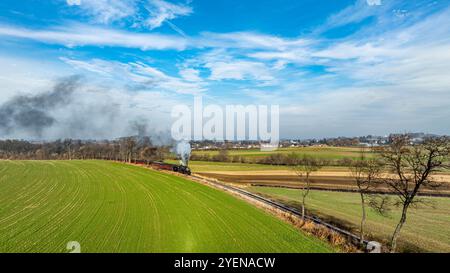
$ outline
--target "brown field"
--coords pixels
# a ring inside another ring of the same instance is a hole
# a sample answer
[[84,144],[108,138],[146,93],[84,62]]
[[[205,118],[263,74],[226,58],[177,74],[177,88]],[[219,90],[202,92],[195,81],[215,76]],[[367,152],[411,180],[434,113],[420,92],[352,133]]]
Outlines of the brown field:
[[[276,187],[299,188],[303,186],[303,185],[300,179],[293,171],[287,170],[268,170],[266,171],[218,171],[198,172],[200,175],[216,179],[223,182],[251,186],[267,186]],[[311,180],[313,184],[312,186],[314,189],[325,190],[348,191],[356,190],[356,186],[349,171],[344,169],[340,170],[321,171],[313,174]],[[442,185],[437,192],[426,189],[421,190],[423,194],[439,194],[450,195],[450,174],[435,174],[435,180],[441,182]],[[378,191],[384,191],[381,187]]]

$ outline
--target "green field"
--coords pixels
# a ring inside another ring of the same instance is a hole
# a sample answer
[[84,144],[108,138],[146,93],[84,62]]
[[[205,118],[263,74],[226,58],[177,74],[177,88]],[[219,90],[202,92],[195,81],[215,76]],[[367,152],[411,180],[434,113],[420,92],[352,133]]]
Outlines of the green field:
[[[407,222],[401,233],[399,240],[399,249],[408,252],[424,251],[437,252],[450,252],[450,198],[424,198],[428,202],[428,206],[422,205],[417,209],[411,209],[408,216]],[[339,223],[357,232],[359,224],[361,212],[359,194],[348,193],[317,191],[312,191],[309,197],[307,206],[313,213],[333,222]],[[400,211],[396,210],[392,211],[389,217],[383,217],[369,209],[368,213],[367,230],[373,238],[386,242],[390,237],[400,216]],[[299,190],[263,187],[251,187],[251,191],[261,194],[294,206],[299,206],[300,194]]]
[[306,235],[286,223],[247,203],[221,191],[178,177],[134,166],[102,161],[0,161],[0,252],[67,252],[66,245],[68,241],[78,241],[81,245],[81,252],[334,252],[333,248],[318,239]]
[[[261,171],[292,170],[292,167],[288,166],[272,165],[257,164],[243,163],[217,162],[199,161],[190,161],[189,166],[193,172],[210,172],[233,171]],[[328,166],[321,169],[323,171],[348,171],[348,168],[342,167],[336,167]],[[166,160],[166,162],[174,164],[178,164],[180,162],[177,160]]]
[[[272,154],[286,154],[295,153],[301,156],[306,155],[324,159],[332,160],[336,160],[346,158],[350,158],[355,159],[360,157],[360,153],[361,149],[357,147],[318,147],[313,146],[311,147],[302,147],[284,148],[280,148],[274,151],[268,152],[255,149],[229,150],[229,156],[240,156],[246,158],[260,159],[271,155]],[[206,154],[212,156],[216,155],[220,152],[216,151],[209,150],[207,151],[194,151],[193,154],[196,155],[202,155]],[[367,152],[366,156],[370,156],[371,154]]]
[[[252,171],[275,170],[288,170],[291,168],[287,166],[264,165],[262,164],[239,163],[219,162],[196,161],[190,161],[189,166],[193,172],[197,172],[220,171]],[[166,162],[174,164],[178,164],[180,162],[177,160],[166,160]]]

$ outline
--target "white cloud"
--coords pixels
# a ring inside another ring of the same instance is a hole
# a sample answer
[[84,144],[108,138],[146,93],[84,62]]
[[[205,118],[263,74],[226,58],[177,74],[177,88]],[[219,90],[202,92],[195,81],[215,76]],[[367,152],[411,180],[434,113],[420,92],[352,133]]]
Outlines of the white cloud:
[[312,55],[311,49],[303,48],[299,49],[295,48],[291,49],[282,51],[261,51],[253,53],[248,54],[248,56],[256,59],[265,60],[276,60],[277,62],[276,66],[280,67],[284,67],[288,63],[307,64],[311,64],[311,53]]
[[72,6],[77,5],[77,6],[81,5],[81,0],[68,0],[66,1],[69,6]]
[[337,43],[327,49],[315,52],[314,56],[328,59],[325,64],[332,72],[361,81],[366,82],[366,84],[381,83],[407,87],[419,87],[424,88],[424,92],[429,92],[430,88],[434,90],[438,87],[442,90],[447,90],[450,85],[450,81],[445,72],[450,70],[450,55],[448,49],[450,45],[450,41],[447,37],[450,32],[450,8],[440,13],[423,19],[419,22],[406,28],[393,29],[375,37],[364,40],[352,41]]
[[141,62],[135,62],[125,63],[95,59],[87,61],[71,59],[63,57],[60,59],[74,68],[83,71],[88,71],[107,78],[111,81],[128,85],[133,85],[139,88],[156,91],[162,91],[171,93],[188,94],[197,94],[205,91],[205,83],[199,78],[195,81],[191,81],[184,78],[179,78],[167,75],[167,74],[155,68]]
[[186,68],[181,70],[180,71],[180,76],[187,81],[192,82],[197,82],[202,81],[201,77],[200,76],[200,71],[190,68]]
[[190,15],[193,11],[192,7],[187,5],[179,4],[175,4],[162,0],[149,0],[149,5],[147,9],[150,14],[150,17],[144,23],[150,27],[150,29],[154,29],[159,27],[165,22],[177,18],[177,17]]
[[[395,16],[391,16],[396,6],[401,5],[401,2],[408,2],[406,1],[400,1],[396,0],[386,1],[381,4],[381,0],[356,0],[354,4],[348,6],[342,10],[328,17],[325,23],[314,30],[315,33],[322,34],[328,31],[347,25],[360,23],[369,18],[372,18],[375,23],[378,27],[378,29],[372,29],[372,32],[383,31],[383,27],[392,27],[392,25],[400,25],[405,23],[396,19]],[[367,37],[371,33],[366,32],[364,27],[360,28],[364,31],[363,35]],[[379,1],[381,5],[378,5]]]
[[306,38],[288,38],[251,32],[214,33],[206,32],[199,37],[192,41],[193,45],[200,48],[205,47],[213,48],[223,50],[218,54],[223,54],[226,50],[230,49],[234,54],[252,58],[262,61],[276,61],[273,67],[278,70],[285,67],[286,63],[309,63],[311,52],[314,47],[319,44],[317,40]]
[[197,40],[199,47],[233,48],[248,49],[263,49],[284,50],[289,48],[305,46],[311,43],[311,40],[305,39],[288,39],[275,36],[249,32],[216,33],[205,32],[201,34],[201,38]]
[[227,52],[227,50],[223,48],[217,48],[198,55],[194,58],[185,61],[182,67],[189,67],[203,68],[209,70],[210,74],[208,80],[212,81],[233,80],[241,80],[256,81],[255,84],[262,85],[273,85],[277,82],[272,73],[277,72],[264,63],[251,60],[247,58],[240,58],[241,56]]
[[191,15],[193,11],[192,7],[187,4],[177,4],[162,0],[148,0],[144,1],[132,0],[66,0],[67,4],[73,8],[75,7],[88,17],[95,23],[108,24],[119,21],[124,22],[131,22],[131,26],[135,27],[140,26],[145,26],[151,29],[155,29],[161,26],[166,22],[176,31],[185,34],[181,29],[169,21],[179,17]]
[[382,4],[382,1],[380,0],[366,0],[367,4],[370,6],[378,6]]
[[114,47],[137,48],[144,50],[160,50],[167,49],[182,50],[187,47],[187,40],[183,38],[166,35],[146,33],[135,33],[104,28],[81,25],[72,25],[46,30],[42,30],[22,28],[11,26],[0,25],[0,36],[7,37],[38,41],[44,43],[64,45],[68,47],[85,46],[109,46]]
[[125,18],[132,16],[136,13],[135,0],[67,0],[67,4],[70,6],[75,6],[80,9],[88,16],[92,18],[94,22],[106,24],[117,21],[119,21]]
[[350,60],[355,59],[361,62],[371,62],[375,61],[381,57],[397,54],[402,51],[395,47],[390,48],[386,47],[379,46],[379,44],[368,42],[363,42],[363,43],[354,41],[356,42],[344,42],[335,44],[332,46],[322,50],[311,52],[312,57],[329,59]]
[[208,63],[204,66],[212,71],[209,79],[214,80],[252,80],[269,82],[274,80],[274,79],[267,67],[262,63],[248,61],[238,60],[223,62],[221,61]]

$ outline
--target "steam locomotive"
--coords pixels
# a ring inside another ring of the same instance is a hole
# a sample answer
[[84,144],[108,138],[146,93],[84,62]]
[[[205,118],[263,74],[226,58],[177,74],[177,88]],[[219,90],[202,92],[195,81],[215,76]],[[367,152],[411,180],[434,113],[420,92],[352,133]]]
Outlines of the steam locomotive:
[[156,161],[136,160],[132,160],[132,163],[146,165],[150,165],[155,168],[161,170],[166,170],[181,173],[187,175],[191,175],[191,171],[189,167],[182,165],[178,165],[161,162]]
[[159,162],[152,162],[149,164],[158,169],[167,170],[180,173],[187,175],[191,175],[191,171],[189,167],[183,165],[167,164],[169,163]]

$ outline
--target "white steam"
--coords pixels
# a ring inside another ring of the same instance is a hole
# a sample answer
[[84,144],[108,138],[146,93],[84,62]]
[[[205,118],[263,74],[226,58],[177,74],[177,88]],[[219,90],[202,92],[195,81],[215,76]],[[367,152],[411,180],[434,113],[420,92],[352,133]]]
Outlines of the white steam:
[[189,142],[185,141],[182,141],[178,143],[176,147],[176,152],[180,158],[181,160],[181,164],[184,166],[188,166],[189,161],[191,154],[191,146]]

